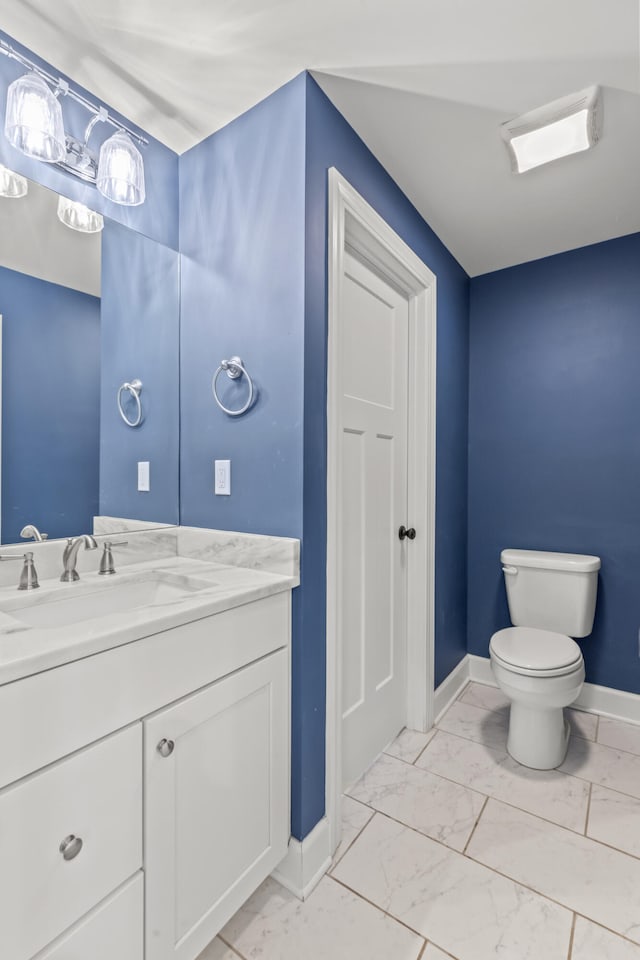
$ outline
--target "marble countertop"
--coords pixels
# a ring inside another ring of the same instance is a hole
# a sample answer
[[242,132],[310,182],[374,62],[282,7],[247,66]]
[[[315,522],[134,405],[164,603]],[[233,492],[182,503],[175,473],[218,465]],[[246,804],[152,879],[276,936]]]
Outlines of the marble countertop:
[[[111,577],[100,576],[95,572],[83,574],[77,583],[62,583],[57,579],[42,581],[40,589],[28,593],[5,587],[0,590],[0,686],[61,665],[291,589],[299,584],[298,577],[215,562],[176,556],[169,558],[128,565]],[[60,600],[106,592],[113,586],[146,582],[155,572],[195,578],[200,581],[210,581],[211,585],[185,595],[135,608],[53,628],[29,626],[13,615],[17,606],[34,607]]]

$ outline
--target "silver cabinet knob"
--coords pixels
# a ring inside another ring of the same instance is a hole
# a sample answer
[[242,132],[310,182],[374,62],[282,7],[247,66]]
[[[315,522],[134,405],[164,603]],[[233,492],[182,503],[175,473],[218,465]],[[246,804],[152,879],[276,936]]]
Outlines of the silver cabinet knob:
[[157,750],[160,755],[165,758],[170,756],[173,752],[176,743],[172,740],[163,738],[159,742],[157,746]]
[[81,852],[83,845],[82,839],[73,835],[69,835],[64,839],[60,845],[59,850],[62,854],[65,861],[71,861]]

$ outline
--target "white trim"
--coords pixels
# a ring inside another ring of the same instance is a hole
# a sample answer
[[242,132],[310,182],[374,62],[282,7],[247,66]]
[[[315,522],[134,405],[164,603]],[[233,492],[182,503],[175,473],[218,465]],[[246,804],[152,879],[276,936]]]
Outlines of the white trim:
[[[573,705],[577,709],[628,722],[640,724],[640,695],[632,693],[585,682],[580,695]],[[492,673],[489,658],[472,655],[466,655],[469,662],[468,672],[470,680],[476,682],[495,687],[497,686]]]
[[461,661],[436,689],[434,699],[434,706],[436,723],[456,699],[467,685],[470,679],[469,668],[469,656],[465,655]]
[[333,167],[329,171],[328,267],[327,492],[327,636],[326,753],[326,812],[331,834],[331,851],[337,849],[341,832],[341,698],[339,616],[341,597],[337,563],[341,522],[338,496],[340,417],[338,398],[339,370],[339,339],[336,334],[345,249],[353,253],[409,298],[410,321],[408,515],[420,534],[413,545],[408,577],[407,668],[407,726],[426,731],[433,725],[434,712],[435,461],[436,361],[436,277],[412,250]]
[[331,865],[331,851],[330,847],[331,833],[328,820],[325,816],[301,842],[294,838],[290,839],[287,854],[272,874],[277,881],[301,900],[306,899]]
[[473,682],[478,682],[489,686],[498,687],[492,672],[489,658],[468,654],[467,658],[469,662],[469,679]]

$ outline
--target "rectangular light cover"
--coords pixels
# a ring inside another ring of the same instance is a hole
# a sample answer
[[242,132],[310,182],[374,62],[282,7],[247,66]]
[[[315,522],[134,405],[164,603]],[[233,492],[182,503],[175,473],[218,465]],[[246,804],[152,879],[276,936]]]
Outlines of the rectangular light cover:
[[502,134],[509,150],[513,172],[522,173],[562,157],[587,150],[595,144],[600,137],[601,119],[600,91],[598,87],[591,88],[553,102],[502,125]]

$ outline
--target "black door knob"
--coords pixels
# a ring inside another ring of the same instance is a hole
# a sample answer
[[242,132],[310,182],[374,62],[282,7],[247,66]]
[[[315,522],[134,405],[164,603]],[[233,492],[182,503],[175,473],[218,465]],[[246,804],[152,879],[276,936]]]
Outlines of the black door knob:
[[406,528],[403,524],[399,530],[399,538],[401,541],[405,539],[414,540],[416,537],[416,531],[414,527]]

